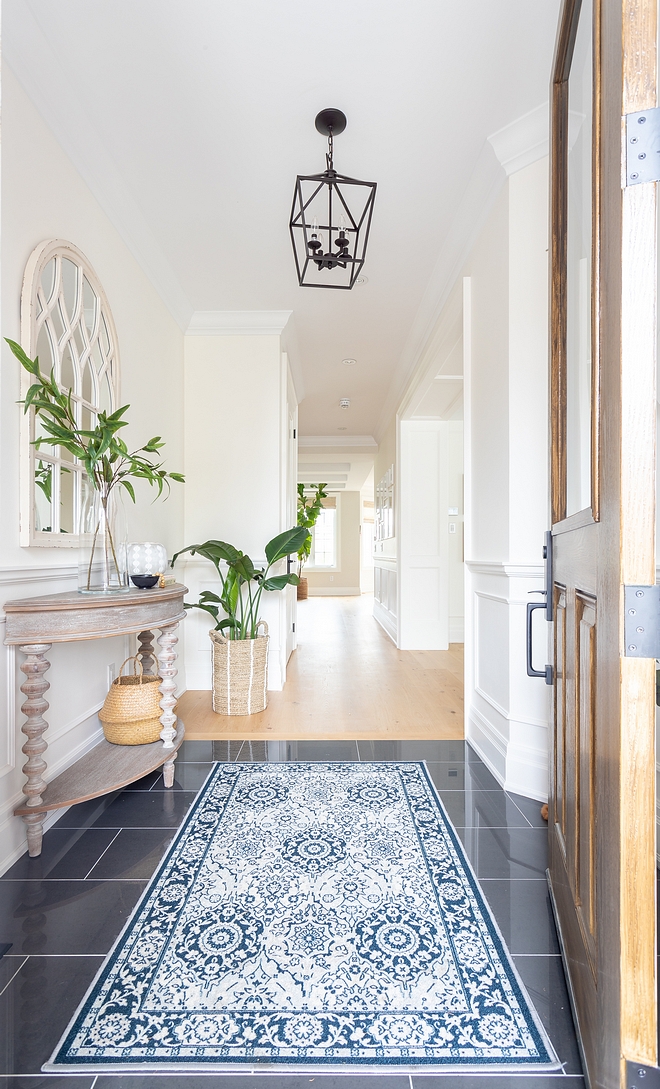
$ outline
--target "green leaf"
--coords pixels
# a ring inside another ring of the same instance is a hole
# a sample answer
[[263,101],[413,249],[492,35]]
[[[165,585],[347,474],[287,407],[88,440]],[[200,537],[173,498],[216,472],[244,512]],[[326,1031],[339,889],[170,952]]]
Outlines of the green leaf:
[[293,573],[280,575],[271,577],[262,581],[263,590],[269,591],[282,590],[287,585],[298,585],[299,579],[297,575]]
[[33,360],[29,358],[21,346],[15,341],[9,338],[5,338],[6,342],[15,356],[26,370],[30,373],[40,375],[40,370],[38,362],[38,357]]
[[214,602],[218,604],[222,604],[222,599],[216,594],[211,591],[205,590],[200,595],[200,602]]
[[134,504],[136,501],[135,493],[132,484],[127,480],[125,479],[121,481],[121,484],[126,490],[129,494]]
[[[107,421],[114,421],[119,420],[122,415],[131,407],[127,404],[117,409],[113,414],[107,415],[104,413],[99,413],[99,419],[102,415]],[[128,421],[123,421],[124,426]]]
[[174,555],[170,565],[173,566],[177,558],[184,553],[189,552],[193,555],[198,554],[209,560],[219,569],[220,562],[224,561],[229,563],[239,556],[239,552],[232,546],[220,541],[210,540],[202,544],[190,546],[181,550]]
[[239,553],[238,557],[231,562],[230,566],[243,580],[250,581],[255,575],[255,567],[250,557],[243,553]]
[[228,617],[220,622],[217,626],[216,630],[224,630],[228,628],[240,630],[240,625],[236,619],[232,617]]
[[184,607],[187,609],[198,609],[207,613],[213,617],[217,622],[219,611],[217,607],[209,604],[205,604],[201,603],[184,603]]
[[283,558],[293,553],[297,553],[299,549],[308,535],[308,530],[303,527],[294,527],[280,534],[271,540],[265,547],[265,554],[269,564],[271,565]]

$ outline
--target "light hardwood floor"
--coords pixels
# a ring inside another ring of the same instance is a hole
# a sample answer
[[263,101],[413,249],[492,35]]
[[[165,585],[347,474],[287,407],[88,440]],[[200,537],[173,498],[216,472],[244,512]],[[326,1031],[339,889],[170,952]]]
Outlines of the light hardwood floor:
[[463,737],[463,645],[453,643],[447,651],[399,651],[372,617],[373,595],[358,597],[315,597],[298,604],[298,647],[289,660],[286,684],[282,692],[269,692],[267,709],[252,716],[222,716],[212,712],[210,691],[187,691],[178,702],[177,712],[185,724],[187,739],[374,739],[459,739]]

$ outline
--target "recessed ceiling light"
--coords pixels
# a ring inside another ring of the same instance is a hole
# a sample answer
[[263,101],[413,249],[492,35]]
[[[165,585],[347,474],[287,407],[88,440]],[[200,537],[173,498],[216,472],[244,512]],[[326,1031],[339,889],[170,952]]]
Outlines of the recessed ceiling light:
[[359,276],[356,280],[356,285],[363,285],[369,282],[368,277],[364,276]]
[[356,365],[357,361],[355,358],[346,358],[342,360],[343,365],[350,366]]
[[339,402],[339,407],[344,410],[348,410],[350,407],[350,399],[346,398],[342,398]]

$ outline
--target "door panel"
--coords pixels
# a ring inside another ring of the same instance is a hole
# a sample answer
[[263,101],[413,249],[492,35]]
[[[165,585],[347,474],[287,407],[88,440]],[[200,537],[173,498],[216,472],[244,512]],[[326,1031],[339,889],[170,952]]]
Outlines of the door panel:
[[575,735],[576,743],[575,777],[576,817],[575,840],[576,870],[575,900],[582,938],[595,983],[597,976],[596,964],[595,839],[596,805],[595,794],[595,748],[594,713],[596,689],[596,601],[578,592],[576,596],[575,618],[576,624],[576,703],[577,719]]
[[[555,672],[553,752],[549,810],[550,880],[568,980],[590,1086],[622,1087],[624,1059],[654,1064],[656,1060],[655,923],[655,778],[654,661],[623,656],[623,587],[628,584],[652,584],[655,580],[655,182],[622,188],[622,115],[656,106],[656,1],[646,0],[564,0],[553,77],[551,239],[551,435]],[[586,69],[592,71],[590,249],[571,241],[571,146],[578,147],[585,181],[585,149],[571,132],[571,67],[577,40],[582,92]],[[593,47],[590,66],[584,52],[590,23]],[[585,405],[587,364],[590,370],[590,403]],[[590,457],[583,424],[590,423]],[[590,461],[591,482],[584,470]]]
[[566,762],[567,720],[566,663],[565,657],[566,639],[566,589],[556,585],[554,589],[555,639],[554,674],[555,682],[554,705],[554,718],[555,722],[554,737],[554,828],[559,849],[566,865]]

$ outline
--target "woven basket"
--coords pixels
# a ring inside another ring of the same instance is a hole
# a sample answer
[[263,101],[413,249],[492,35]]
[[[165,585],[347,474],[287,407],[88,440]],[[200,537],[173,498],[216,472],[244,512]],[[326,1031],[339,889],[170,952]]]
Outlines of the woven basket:
[[267,665],[269,640],[267,623],[259,621],[258,627],[265,628],[265,635],[249,640],[227,640],[221,632],[213,630],[209,633],[213,649],[213,675],[212,704],[214,712],[225,715],[248,715],[263,711],[267,705]]
[[[160,700],[161,696],[159,685],[162,678],[155,676],[144,676],[141,660],[136,656],[125,660],[120,668],[119,675],[112,683],[99,715],[106,740],[114,744],[127,745],[140,745],[158,741],[162,729]],[[122,670],[128,661],[133,661],[133,675],[122,676]]]
[[297,586],[297,600],[306,600],[308,597],[308,581],[306,577],[301,577]]

